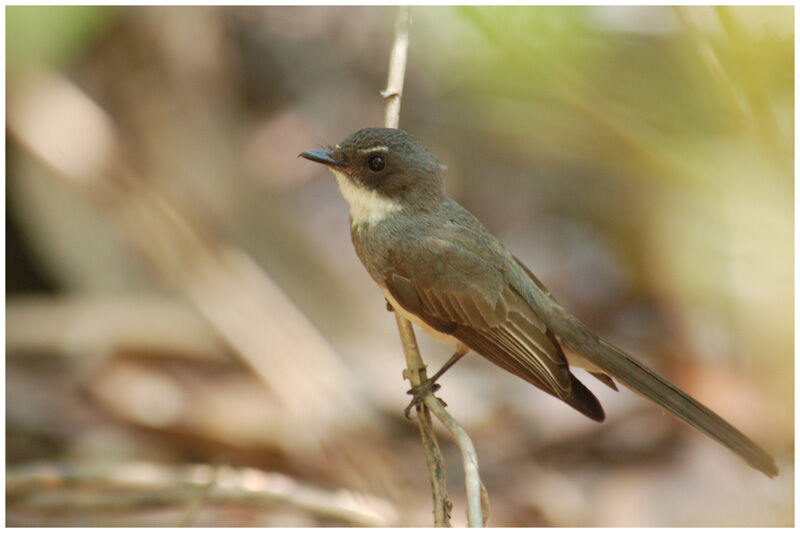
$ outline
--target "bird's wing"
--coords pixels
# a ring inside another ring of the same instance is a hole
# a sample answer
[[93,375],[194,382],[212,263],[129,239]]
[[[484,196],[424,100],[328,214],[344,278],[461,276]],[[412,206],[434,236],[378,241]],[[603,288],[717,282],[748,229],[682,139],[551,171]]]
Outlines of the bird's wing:
[[565,357],[556,339],[519,293],[506,283],[502,274],[496,267],[497,262],[485,260],[461,247],[440,241],[429,243],[430,255],[423,261],[408,266],[399,262],[384,273],[385,286],[396,301],[405,309],[435,329],[453,336],[492,362],[567,403],[591,418],[601,421],[604,417],[603,410],[596,398],[571,374]]

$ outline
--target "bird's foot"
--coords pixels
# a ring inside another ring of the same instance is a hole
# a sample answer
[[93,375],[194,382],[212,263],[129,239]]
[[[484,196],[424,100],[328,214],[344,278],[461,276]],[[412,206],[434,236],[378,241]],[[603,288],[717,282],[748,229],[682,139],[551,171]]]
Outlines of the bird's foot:
[[412,395],[412,399],[404,411],[404,414],[407,419],[411,420],[410,413],[411,409],[421,404],[426,396],[434,393],[442,387],[437,383],[435,378],[430,378],[408,390],[407,394]]

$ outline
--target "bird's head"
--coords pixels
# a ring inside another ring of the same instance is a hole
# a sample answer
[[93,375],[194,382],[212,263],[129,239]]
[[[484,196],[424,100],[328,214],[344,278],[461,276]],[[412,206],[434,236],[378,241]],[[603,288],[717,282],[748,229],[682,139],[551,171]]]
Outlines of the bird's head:
[[299,156],[325,165],[334,173],[343,195],[350,205],[354,223],[360,220],[375,221],[393,212],[404,210],[425,209],[439,202],[442,197],[442,185],[441,168],[435,156],[423,145],[408,133],[397,129],[372,127],[356,131],[339,144],[325,149],[302,152]]

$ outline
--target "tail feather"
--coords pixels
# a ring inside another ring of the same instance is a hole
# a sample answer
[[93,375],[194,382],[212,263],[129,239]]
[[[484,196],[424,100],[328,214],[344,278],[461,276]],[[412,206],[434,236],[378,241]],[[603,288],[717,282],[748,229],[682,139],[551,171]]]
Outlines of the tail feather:
[[773,458],[755,443],[723,419],[673,384],[630,356],[599,338],[587,327],[555,301],[541,282],[517,259],[517,264],[527,275],[532,284],[526,283],[522,292],[529,304],[567,347],[581,354],[594,366],[634,391],[655,402],[740,456],[749,464],[770,477],[778,475],[778,469]]
[[571,392],[570,396],[566,398],[561,398],[569,405],[594,421],[601,422],[605,419],[605,413],[599,401],[590,390],[583,385],[574,375],[570,375],[571,379]]
[[777,476],[778,470],[775,461],[769,454],[725,420],[672,383],[627,354],[597,337],[584,325],[572,317],[566,329],[553,324],[555,329],[566,345],[582,354],[593,364],[634,391],[653,401],[737,454],[753,467],[770,477]]

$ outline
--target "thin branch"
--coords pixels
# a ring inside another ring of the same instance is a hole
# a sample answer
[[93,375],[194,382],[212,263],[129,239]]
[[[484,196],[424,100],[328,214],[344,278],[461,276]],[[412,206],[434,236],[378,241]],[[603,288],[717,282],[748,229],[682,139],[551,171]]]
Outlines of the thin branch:
[[411,21],[411,8],[407,6],[400,6],[398,10],[395,25],[395,32],[391,54],[386,88],[381,93],[383,97],[387,99],[385,114],[385,128],[398,128],[401,103],[407,59],[407,54]]
[[423,399],[425,404],[448,429],[456,441],[462,453],[462,459],[465,475],[465,487],[467,496],[468,516],[468,523],[470,527],[483,527],[489,516],[489,504],[487,492],[480,479],[477,455],[473,444],[465,429],[448,413],[441,400],[430,394]]
[[250,468],[215,467],[203,464],[176,465],[147,462],[114,463],[87,461],[73,462],[37,462],[10,466],[6,473],[6,490],[10,505],[40,512],[118,512],[156,507],[194,506],[199,504],[216,505],[232,503],[260,508],[277,504],[295,508],[319,516],[334,518],[356,526],[391,526],[398,518],[391,504],[375,497],[343,490],[330,490],[302,484],[284,475]]
[[[434,431],[429,411],[422,402],[416,405],[417,417],[425,452],[434,503],[434,523],[436,527],[450,527],[449,518],[452,505],[447,496],[446,483],[446,472],[443,458]],[[416,386],[427,380],[426,366],[422,360],[410,322],[403,317],[399,313],[395,313],[396,320],[406,360],[407,366],[403,373],[405,378],[409,380],[412,386]]]
[[[470,527],[483,527],[488,513],[488,496],[479,476],[477,456],[474,446],[466,432],[444,408],[444,404],[429,392],[417,406],[417,417],[425,450],[434,501],[434,522],[437,527],[449,526],[449,513],[452,506],[447,497],[444,462],[434,432],[429,409],[440,419],[453,436],[462,452],[468,508],[468,522]],[[411,11],[409,7],[399,7],[395,25],[395,33],[390,62],[386,89],[380,93],[387,99],[385,119],[385,126],[391,128],[398,127],[409,40],[409,32],[411,21]],[[426,366],[422,360],[410,322],[396,312],[396,320],[407,364],[404,376],[414,387],[427,380]]]

